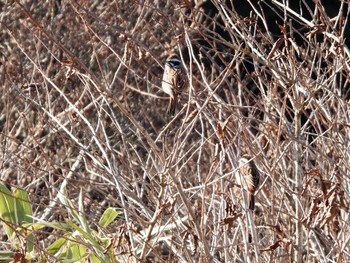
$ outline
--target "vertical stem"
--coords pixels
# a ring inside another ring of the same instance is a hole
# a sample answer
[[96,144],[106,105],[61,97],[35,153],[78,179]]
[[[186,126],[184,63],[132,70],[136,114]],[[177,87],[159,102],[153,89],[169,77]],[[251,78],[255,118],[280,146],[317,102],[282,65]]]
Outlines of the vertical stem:
[[296,195],[295,193],[294,198],[295,203],[296,223],[295,227],[296,235],[296,243],[295,258],[294,262],[302,262],[302,226],[300,220],[302,216],[301,201],[300,197],[302,188],[302,183],[300,161],[301,156],[302,152],[301,146],[298,139],[300,138],[301,132],[301,113],[298,106],[298,102],[294,104],[295,115],[294,119],[295,131],[294,154],[293,162],[294,166],[296,190],[295,188]]

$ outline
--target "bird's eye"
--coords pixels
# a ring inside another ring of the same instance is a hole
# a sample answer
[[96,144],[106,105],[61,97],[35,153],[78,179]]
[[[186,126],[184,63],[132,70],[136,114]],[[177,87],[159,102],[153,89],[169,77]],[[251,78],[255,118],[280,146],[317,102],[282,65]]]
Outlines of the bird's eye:
[[181,64],[179,61],[168,61],[168,63],[170,66],[171,67],[175,68],[179,68]]

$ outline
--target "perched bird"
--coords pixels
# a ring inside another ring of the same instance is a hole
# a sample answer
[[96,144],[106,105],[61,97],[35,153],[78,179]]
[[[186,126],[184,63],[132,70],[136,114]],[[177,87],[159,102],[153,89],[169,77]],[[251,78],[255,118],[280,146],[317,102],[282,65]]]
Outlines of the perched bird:
[[172,53],[167,59],[165,63],[165,68],[163,76],[162,84],[162,88],[164,92],[170,95],[170,100],[169,105],[167,110],[168,114],[175,115],[176,106],[178,95],[184,87],[186,82],[185,80],[186,78],[181,60],[177,54]]
[[259,172],[251,157],[248,155],[243,155],[239,160],[239,173],[237,178],[238,182],[243,188],[244,189],[248,191],[248,195],[249,209],[254,210],[255,204],[255,192],[257,189],[259,185],[260,177]]

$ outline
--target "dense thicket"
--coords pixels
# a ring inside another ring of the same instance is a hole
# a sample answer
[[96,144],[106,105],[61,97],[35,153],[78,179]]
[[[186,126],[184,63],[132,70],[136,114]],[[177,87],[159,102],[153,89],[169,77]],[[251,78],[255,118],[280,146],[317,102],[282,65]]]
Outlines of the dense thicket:
[[[77,205],[79,192],[83,193],[84,210],[91,228],[98,228],[98,219],[108,207],[120,207],[124,214],[103,232],[114,241],[109,246],[119,262],[250,262],[282,262],[286,260],[310,262],[349,262],[349,197],[350,189],[349,166],[349,50],[346,43],[349,4],[345,1],[293,1],[293,7],[285,1],[189,1],[61,1],[10,1],[1,4],[0,49],[0,181],[10,186],[22,187],[30,193],[35,217],[48,222],[65,222],[71,219],[67,208],[57,196],[63,192]],[[174,51],[180,54],[185,66],[189,86],[181,93],[180,106],[175,116],[166,115],[167,95],[160,90],[164,62],[169,53]],[[249,154],[260,171],[261,183],[256,195],[256,208],[253,213],[242,206],[244,192],[236,182],[238,159],[242,154]],[[37,250],[46,255],[45,248],[63,233],[40,229],[36,234]],[[4,248],[12,249],[3,237]]]

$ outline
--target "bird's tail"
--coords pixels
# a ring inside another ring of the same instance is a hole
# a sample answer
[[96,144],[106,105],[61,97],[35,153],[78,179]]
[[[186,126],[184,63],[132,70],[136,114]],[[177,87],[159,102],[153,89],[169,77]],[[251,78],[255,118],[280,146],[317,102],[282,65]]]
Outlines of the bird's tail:
[[249,204],[249,208],[250,210],[254,210],[255,206],[255,197],[253,193],[249,193],[249,201],[250,199]]
[[176,108],[176,99],[172,98],[170,98],[169,105],[167,111],[168,114],[173,115],[175,114]]

